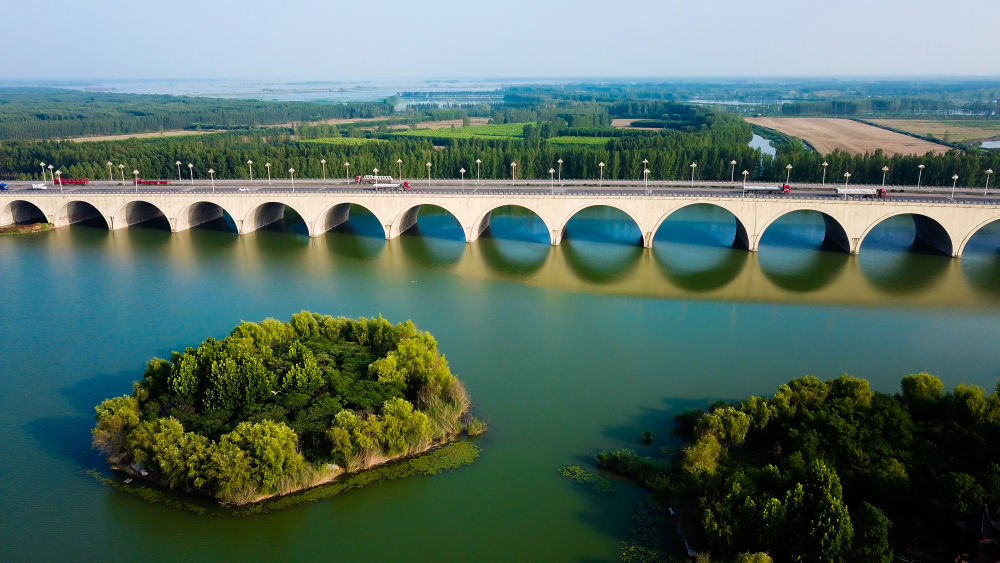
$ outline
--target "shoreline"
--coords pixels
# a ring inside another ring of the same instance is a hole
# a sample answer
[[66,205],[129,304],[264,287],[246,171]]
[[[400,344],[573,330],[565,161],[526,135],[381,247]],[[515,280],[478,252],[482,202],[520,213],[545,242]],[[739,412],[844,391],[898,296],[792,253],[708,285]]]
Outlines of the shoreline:
[[47,231],[53,229],[54,225],[51,223],[33,223],[24,225],[15,224],[3,226],[0,226],[0,236],[9,235],[18,235],[29,234]]

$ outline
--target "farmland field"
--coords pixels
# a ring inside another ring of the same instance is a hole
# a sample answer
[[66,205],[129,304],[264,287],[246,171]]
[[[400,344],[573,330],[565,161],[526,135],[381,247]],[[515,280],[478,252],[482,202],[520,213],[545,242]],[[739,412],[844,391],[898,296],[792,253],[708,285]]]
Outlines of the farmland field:
[[801,138],[821,154],[827,154],[837,149],[853,154],[871,153],[880,148],[886,155],[903,154],[917,154],[922,155],[928,152],[943,153],[948,151],[949,147],[847,119],[827,118],[786,118],[759,117],[746,119],[747,122],[767,128],[776,130],[787,135]]
[[338,145],[351,146],[357,146],[365,144],[382,142],[384,142],[378,139],[374,139],[353,137],[329,137],[323,138],[300,141],[306,143]]
[[932,136],[947,142],[967,143],[977,141],[994,139],[1000,137],[1000,120],[972,120],[898,119],[878,119],[870,121],[883,126],[924,136]]
[[603,146],[609,141],[609,137],[567,136],[550,137],[547,142],[554,144],[579,145],[594,145]]
[[492,124],[462,127],[435,129],[423,129],[395,132],[394,136],[408,137],[469,139],[474,137],[497,138],[521,138],[523,134],[523,127],[528,123],[507,123],[505,124]]

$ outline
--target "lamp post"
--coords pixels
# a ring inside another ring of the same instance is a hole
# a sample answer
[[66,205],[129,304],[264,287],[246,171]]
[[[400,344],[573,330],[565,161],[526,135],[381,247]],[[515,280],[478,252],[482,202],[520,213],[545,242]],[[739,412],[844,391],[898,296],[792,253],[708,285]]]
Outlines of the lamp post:
[[133,170],[134,177],[135,189],[135,193],[138,193],[138,179],[139,171],[136,169]]
[[477,178],[476,183],[477,187],[480,183],[481,161],[478,157],[475,162],[477,165]]
[[252,168],[253,161],[248,159],[247,163],[249,168],[249,182],[252,184],[253,179]]
[[398,166],[399,175],[398,177],[401,182],[402,182],[402,173],[401,168],[402,162],[401,158],[397,158],[396,162]]
[[345,162],[344,164],[346,171],[346,177],[349,181],[350,179],[349,168],[350,164],[349,162]]
[[554,195],[554,178],[555,170],[552,168],[549,169],[550,177],[550,190],[553,195]]
[[177,168],[178,178],[178,182],[182,182],[181,172],[181,168],[180,170],[181,164],[182,164],[180,160],[174,161]]
[[731,182],[734,182],[734,176],[735,166],[737,162],[733,159],[730,164],[731,164]]
[[848,185],[849,179],[851,175],[851,173],[850,172],[846,172],[844,173],[845,181],[845,187]]
[[511,176],[512,182],[512,187],[514,186],[516,175],[516,162],[512,162],[511,164],[512,178]]
[[648,174],[649,176],[650,170],[646,167],[643,172],[644,174],[644,183],[647,196],[648,194],[649,196]]
[[694,185],[694,181],[695,169],[697,168],[697,164],[693,162],[690,166],[691,170],[691,183],[692,187]]
[[791,164],[790,163],[786,165],[786,180],[785,184],[789,184],[790,182],[790,173],[792,168],[793,168]]
[[[47,167],[48,171],[53,183],[54,186],[55,184],[55,177],[53,173],[54,167],[51,163]],[[43,183],[44,181],[44,174],[43,176]]]
[[431,180],[431,171],[432,163],[428,161],[425,165],[427,170],[428,180],[428,186],[430,186]]
[[461,176],[461,187],[464,191],[464,173],[467,171],[463,168],[465,167],[463,167],[459,169]]
[[822,180],[822,185],[826,186],[825,185],[825,177],[827,170],[828,164],[825,160],[822,164],[823,169]]
[[326,180],[326,162],[325,158],[320,160],[322,167],[323,179],[325,183]]
[[642,162],[643,166],[643,170],[644,169],[648,168],[648,159],[643,158],[645,159]]
[[[59,179],[58,182],[60,189],[60,193],[63,193],[63,185],[61,179],[61,171],[56,169],[55,173],[55,177]],[[56,182],[54,179],[53,181],[54,185]]]
[[953,180],[953,184],[951,192],[951,197],[950,199],[954,200],[954,194],[958,177],[958,175],[957,174],[953,174],[952,178]]
[[922,172],[925,167],[925,165],[921,164],[917,166],[919,171],[918,174],[918,179],[916,187],[919,188],[921,180]]
[[294,194],[294,172],[295,172],[294,168],[289,168],[288,171],[290,175],[291,181],[291,189]]
[[743,181],[743,195],[745,195],[746,183],[749,173],[746,169],[742,171]]
[[124,185],[124,172],[123,172],[125,167],[123,163],[118,165],[120,172],[122,185]]
[[883,166],[881,170],[883,171],[882,185],[883,189],[885,187],[886,179],[887,172],[889,171],[889,167],[887,166]]
[[268,181],[269,186],[272,183],[270,171],[271,163],[269,162],[265,162],[265,167],[267,171]]
[[46,179],[45,172],[45,166],[46,166],[44,162],[40,162],[40,166],[42,171],[42,179],[43,183],[44,183]]
[[193,165],[194,164],[190,163],[188,165],[190,176],[191,185],[193,186],[194,185],[193,178]]
[[210,174],[212,191],[213,195],[215,193],[214,180],[214,173],[215,173],[214,169],[209,168],[208,173]]
[[557,161],[558,167],[558,179],[560,180],[560,184],[562,187],[561,172],[563,161],[560,157]]
[[985,171],[986,175],[986,181],[984,191],[984,197],[987,195],[990,177],[992,175],[993,171],[992,169],[989,169]]
[[112,166],[112,162],[107,160],[106,165],[108,166],[109,172],[109,181],[113,181]]
[[598,163],[599,169],[599,187],[603,186],[602,185],[603,179],[603,170],[606,164],[602,161]]

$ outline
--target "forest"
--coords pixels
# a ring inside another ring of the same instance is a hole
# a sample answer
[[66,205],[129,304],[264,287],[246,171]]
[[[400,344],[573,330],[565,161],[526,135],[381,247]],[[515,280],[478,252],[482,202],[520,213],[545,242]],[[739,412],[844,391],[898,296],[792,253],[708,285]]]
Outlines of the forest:
[[707,412],[695,411],[678,414],[673,432],[685,441],[682,449],[663,448],[664,458],[640,457],[628,449],[602,452],[597,456],[602,466],[632,478],[654,492],[659,501],[677,508],[682,528],[699,551],[727,561],[751,553],[766,553],[775,560],[857,561],[952,560],[958,553],[976,554],[984,506],[1000,507],[1000,448],[1000,386],[989,394],[977,386],[959,385],[947,393],[938,377],[919,372],[902,378],[900,394],[871,392],[867,381],[847,375],[828,381],[806,376],[781,385],[772,397],[751,397],[739,403],[716,403]]
[[484,431],[482,423],[467,416],[469,400],[461,383],[452,375],[435,339],[408,322],[392,325],[383,318],[357,319],[335,318],[304,311],[293,315],[289,322],[268,319],[259,323],[242,322],[224,340],[207,339],[197,347],[174,353],[170,360],[155,358],[148,362],[142,380],[133,384],[133,394],[104,400],[96,409],[93,446],[105,455],[112,467],[143,476],[169,488],[213,496],[224,505],[242,505],[324,483],[340,475],[365,470],[399,457],[416,454],[454,438],[464,427],[472,434]]

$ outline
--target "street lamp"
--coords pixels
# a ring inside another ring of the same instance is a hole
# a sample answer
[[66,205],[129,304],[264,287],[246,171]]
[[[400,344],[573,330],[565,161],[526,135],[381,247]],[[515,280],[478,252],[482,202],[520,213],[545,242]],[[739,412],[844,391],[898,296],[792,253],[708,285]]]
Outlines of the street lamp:
[[746,183],[749,173],[746,169],[742,171],[743,181],[743,190],[744,194],[742,195],[745,195]]
[[481,160],[478,157],[475,162],[477,165],[477,178],[476,185],[478,186],[480,183]]
[[887,172],[889,171],[889,167],[887,166],[883,166],[881,170],[883,171],[882,186],[884,189],[885,185]]
[[248,159],[247,163],[249,168],[249,181],[252,185],[253,178],[252,171],[252,167],[253,161]]
[[464,173],[467,171],[463,168],[465,167],[463,167],[459,169],[461,176],[461,188],[464,189]]
[[958,177],[960,177],[956,174],[953,174],[952,178],[953,180],[953,184],[951,193],[951,197],[950,199],[954,200],[954,194],[957,181]]
[[643,172],[644,174],[644,182],[647,195],[649,195],[648,174],[649,176],[650,170],[646,167]]
[[136,169],[133,170],[135,187],[135,192],[138,193],[138,179],[139,171]]
[[181,168],[181,162],[182,161],[178,160],[174,162],[177,168],[178,178],[178,182],[182,181],[181,175],[181,171],[180,166]]
[[917,166],[919,170],[918,175],[918,179],[916,187],[919,188],[923,169],[925,168],[925,165],[921,164]]
[[599,174],[600,172],[599,181],[599,187],[601,187],[603,180],[603,169],[605,166],[605,162],[601,161],[598,166],[599,166]]
[[643,162],[642,160],[643,168],[644,169],[648,168],[648,160],[644,158]]
[[45,166],[46,166],[44,162],[40,162],[40,164],[42,171],[42,180],[44,184],[46,178],[45,175]]
[[123,172],[125,167],[124,164],[119,164],[118,166],[120,170],[121,178],[122,185],[124,185],[124,172]]
[[[49,174],[52,179],[53,185],[55,185],[55,178],[53,174],[54,166],[50,163],[47,167]],[[43,176],[43,184],[44,182],[44,174]]]
[[560,184],[562,187],[561,172],[563,161],[560,157],[557,161],[558,167],[558,175],[560,182]]
[[398,166],[399,174],[399,179],[402,183],[402,173],[401,168],[402,162],[401,158],[397,158],[396,162]]
[[993,171],[992,169],[989,169],[985,171],[986,175],[986,181],[984,191],[984,198],[987,194],[990,177],[992,175]]
[[555,170],[552,168],[549,169],[550,177],[550,189],[553,195],[554,195],[554,176]]
[[[55,177],[59,179],[58,182],[60,189],[60,193],[63,193],[63,185],[61,179],[61,171],[56,169],[55,173]],[[54,185],[56,182],[54,178],[53,183]]]
[[350,164],[349,162],[345,162],[344,164],[346,171],[346,176],[349,181],[350,179],[349,168]]
[[325,158],[320,160],[322,167],[323,179],[325,183],[326,180],[326,162]]
[[846,172],[844,173],[845,181],[845,189],[848,184],[851,174],[850,172]]
[[295,172],[294,168],[289,168],[288,171],[290,175],[291,179],[291,187],[293,193],[294,191],[294,172]]
[[826,186],[825,185],[825,177],[827,170],[828,164],[825,160],[822,164],[823,170],[822,181],[822,185]]
[[112,163],[113,162],[109,161],[105,163],[108,167],[109,171],[109,181],[113,181],[112,167]]
[[731,164],[731,182],[734,182],[734,177],[735,165],[737,164],[736,160],[732,160],[730,164]]
[[214,180],[214,173],[215,173],[214,169],[209,168],[208,173],[210,174],[212,190],[212,193],[215,193]]
[[190,176],[191,183],[192,187],[194,185],[193,178],[193,165],[194,164],[190,163],[188,165]]
[[786,165],[786,180],[785,184],[789,184],[790,182],[790,172],[792,168],[792,166],[790,163]]
[[512,176],[512,186],[513,188],[514,184],[516,176],[516,162],[512,162],[511,164]]
[[431,178],[431,171],[432,163],[428,161],[425,166],[426,166],[428,177],[428,186],[430,186]]
[[691,183],[692,187],[694,185],[694,181],[695,169],[697,168],[697,164],[693,162],[690,166],[691,170]]
[[267,171],[268,181],[269,186],[271,183],[271,178],[270,171],[271,163],[269,162],[265,162],[265,167]]

